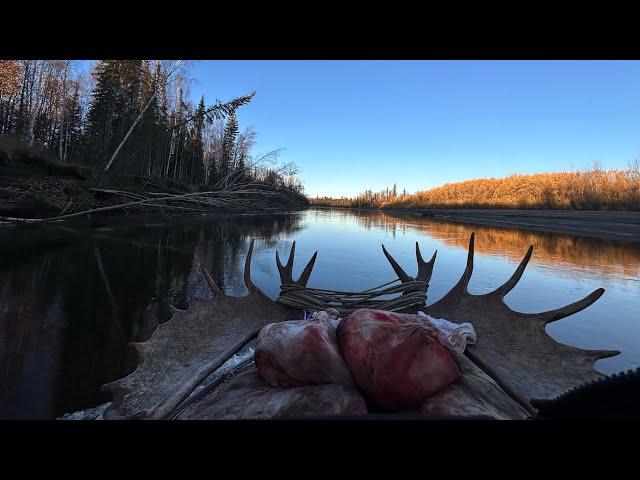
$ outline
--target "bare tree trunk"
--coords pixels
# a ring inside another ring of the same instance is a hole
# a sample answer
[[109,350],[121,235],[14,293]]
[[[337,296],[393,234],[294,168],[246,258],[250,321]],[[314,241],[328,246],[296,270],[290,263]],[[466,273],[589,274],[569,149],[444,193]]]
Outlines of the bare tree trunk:
[[175,133],[172,129],[171,131],[170,146],[166,164],[165,168],[164,177],[166,179],[168,178],[169,174],[171,159],[174,152],[175,144]]
[[[118,146],[110,159],[103,170],[106,171],[109,169],[115,158],[130,135],[135,127],[142,117],[150,105],[157,95],[160,86],[156,86],[156,89],[150,99],[147,103],[144,108],[138,116],[123,139]],[[181,62],[179,59],[167,76],[168,79],[171,75],[177,68]]]
[[64,135],[63,137],[64,128],[65,112],[66,90],[67,70],[67,66],[65,66],[63,81],[62,94],[62,104],[59,111],[60,111],[59,142],[59,159],[62,164],[64,161],[64,154],[63,143]]
[[152,96],[138,116],[128,131],[123,139],[118,146],[103,170],[106,171],[109,169],[117,155],[123,146],[126,141],[129,137],[137,124],[140,120],[157,95],[157,89]]
[[69,132],[68,127],[65,136],[64,149],[62,161],[63,164],[66,164],[67,154],[69,139]]

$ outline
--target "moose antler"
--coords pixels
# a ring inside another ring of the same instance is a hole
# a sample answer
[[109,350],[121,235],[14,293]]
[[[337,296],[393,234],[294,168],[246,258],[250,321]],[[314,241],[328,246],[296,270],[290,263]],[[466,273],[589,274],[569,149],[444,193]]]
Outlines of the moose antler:
[[504,296],[517,285],[532,255],[533,246],[530,246],[524,258],[511,277],[502,285],[490,293],[475,296],[467,292],[473,269],[474,249],[474,233],[470,239],[466,267],[459,281],[443,298],[423,310],[429,315],[458,323],[471,322],[479,335],[477,344],[468,346],[466,354],[499,383],[501,387],[532,412],[529,402],[532,398],[550,398],[587,381],[601,379],[602,375],[595,371],[593,365],[596,360],[616,355],[621,352],[601,350],[586,350],[558,343],[545,332],[545,326],[549,323],[566,317],[584,309],[593,303],[605,292],[600,288],[578,301],[560,308],[544,312],[531,314],[514,311],[504,303]]
[[431,277],[437,253],[437,249],[428,263],[424,261],[421,255],[418,242],[416,242],[416,257],[418,265],[418,272],[415,278],[409,276],[389,253],[382,243],[382,249],[385,256],[387,258],[393,269],[402,283],[407,283],[417,281],[425,282],[427,286]]
[[[335,308],[343,315],[347,315],[361,308],[369,308],[393,311],[401,311],[424,306],[426,298],[426,292],[433,268],[437,252],[433,256],[429,262],[424,262],[417,241],[416,244],[416,254],[418,265],[418,273],[415,279],[409,276],[405,272],[382,245],[383,251],[397,275],[401,285],[387,286],[398,281],[397,280],[360,292],[347,292],[305,287],[310,275],[317,256],[315,252],[297,281],[293,281],[292,272],[295,250],[295,242],[293,242],[287,263],[284,267],[276,251],[276,261],[280,275],[281,283],[281,291],[277,302],[291,307],[309,310],[320,310],[330,308]],[[391,294],[402,294],[393,299],[381,298]]]
[[215,296],[211,299],[197,298],[199,305],[191,310],[180,310],[172,307],[173,317],[166,323],[159,325],[148,341],[132,344],[139,354],[139,361],[136,370],[128,376],[104,386],[104,390],[112,392],[114,397],[112,405],[105,414],[106,419],[129,418],[160,419],[165,417],[183,400],[212,372],[218,368],[262,328],[268,323],[300,318],[300,312],[272,301],[251,281],[251,263],[254,241],[251,240],[244,267],[244,281],[249,293],[244,298],[225,295],[203,266],[203,274]]
[[294,241],[290,250],[289,257],[286,265],[283,266],[280,259],[278,251],[276,249],[276,261],[281,281],[281,285],[297,285],[301,287],[305,287],[307,283],[315,263],[317,256],[317,250],[313,255],[297,281],[294,281],[292,276],[293,270],[293,264],[295,253],[295,241]]
[[[244,269],[244,280],[249,294],[243,298],[225,295],[203,266],[203,274],[215,296],[212,300],[200,298],[198,307],[185,311],[172,308],[173,316],[169,321],[158,326],[149,341],[133,344],[139,354],[139,364],[133,373],[103,387],[114,394],[112,405],[105,413],[105,418],[164,418],[209,375],[268,323],[300,318],[301,305],[310,302],[314,308],[335,307],[345,314],[364,307],[401,311],[419,306],[429,315],[458,323],[472,322],[478,334],[478,343],[467,348],[468,357],[495,380],[503,389],[530,411],[534,411],[529,401],[533,398],[550,398],[587,381],[603,378],[592,366],[597,359],[618,355],[617,351],[585,350],[558,343],[545,333],[545,325],[582,310],[597,300],[605,290],[598,289],[579,301],[558,309],[532,314],[516,312],[504,304],[504,297],[517,285],[532,255],[532,246],[514,273],[503,285],[485,295],[473,295],[467,292],[473,269],[474,238],[471,234],[466,268],[458,282],[442,299],[424,308],[426,292],[436,257],[435,253],[429,262],[424,262],[416,243],[418,273],[415,278],[408,276],[383,246],[383,251],[402,284],[390,287],[382,286],[356,293],[306,288],[317,254],[311,258],[297,282],[292,279],[294,243],[286,267],[276,258],[283,286],[278,303],[272,301],[251,281],[251,260],[254,242],[250,243]],[[393,293],[403,293],[400,297],[389,299],[375,299]]]

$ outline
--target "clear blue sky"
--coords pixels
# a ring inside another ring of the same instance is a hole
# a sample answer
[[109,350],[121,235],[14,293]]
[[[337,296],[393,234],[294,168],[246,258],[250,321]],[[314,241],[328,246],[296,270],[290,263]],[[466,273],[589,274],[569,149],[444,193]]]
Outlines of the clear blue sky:
[[252,125],[258,134],[257,154],[284,147],[280,160],[297,162],[308,195],[354,195],[369,188],[377,191],[396,183],[400,191],[405,188],[410,192],[465,179],[589,167],[596,159],[604,168],[625,168],[634,157],[640,156],[640,61],[195,61],[189,63],[194,82],[190,92],[195,103],[203,93],[209,103],[257,91],[254,101],[239,110],[240,127]]
[[397,182],[398,188],[412,191],[470,178],[500,176],[515,172],[537,172],[590,166],[596,159],[606,168],[623,168],[636,156],[640,156],[640,62],[602,61],[201,61],[192,63],[191,71],[196,80],[191,89],[195,100],[203,93],[210,100],[224,100],[256,90],[254,102],[239,110],[240,126],[253,125],[258,133],[257,152],[285,147],[280,159],[297,163],[308,194],[352,195],[369,188],[377,190]]

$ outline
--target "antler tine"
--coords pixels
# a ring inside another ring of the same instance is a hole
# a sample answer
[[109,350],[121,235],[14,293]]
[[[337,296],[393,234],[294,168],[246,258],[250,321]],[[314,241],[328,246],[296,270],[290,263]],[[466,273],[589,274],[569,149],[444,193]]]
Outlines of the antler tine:
[[387,251],[383,244],[382,245],[383,252],[386,257],[391,265],[393,269],[403,284],[414,280],[410,277]]
[[619,355],[621,352],[618,350],[593,350],[591,353],[593,357],[594,361]]
[[503,297],[513,289],[517,284],[522,276],[527,265],[532,255],[533,249],[533,245],[531,245],[523,259],[517,268],[509,279],[502,285],[494,290],[492,294]]
[[464,292],[466,292],[473,271],[474,249],[474,244],[475,232],[473,232],[470,237],[468,252],[467,263],[464,271],[461,277],[456,285],[451,289],[449,293],[456,291],[458,296],[461,290]]
[[300,286],[304,287],[307,283],[315,263],[317,256],[318,251],[316,251],[306,266],[296,283]]
[[415,280],[420,280],[428,283],[431,277],[437,253],[437,249],[434,253],[432,257],[429,262],[425,262],[422,257],[420,251],[418,242],[416,242],[416,255],[418,266],[418,273]]
[[276,262],[280,277],[281,283],[282,285],[286,284],[290,284],[293,283],[292,277],[290,272],[288,272],[286,268],[282,264],[279,255],[279,253],[276,249]]
[[578,312],[588,307],[601,297],[605,290],[602,288],[598,288],[584,298],[573,303],[560,308],[541,313],[536,315],[543,319],[545,323],[550,323],[566,317]]
[[254,240],[252,237],[246,258],[245,262],[244,273],[244,281],[245,285],[250,292],[256,288],[252,281],[251,276],[251,261],[254,244]]
[[280,276],[281,281],[281,285],[286,285],[295,284],[304,287],[308,281],[317,257],[317,250],[305,267],[297,282],[293,280],[293,263],[295,255],[295,241],[294,241],[291,248],[287,264],[283,266],[280,259],[278,251],[276,249],[276,261]]
[[224,296],[224,292],[219,288],[204,265],[201,268],[204,276],[208,284],[215,296]]
[[471,278],[473,270],[474,254],[474,246],[475,232],[471,233],[468,250],[468,255],[467,262],[465,270],[461,279],[464,282],[465,290]]
[[288,260],[287,261],[286,267],[290,275],[291,275],[293,268],[293,264],[295,253],[296,242],[294,241],[293,241]]
[[591,351],[563,344],[553,339],[545,330],[545,325],[583,310],[603,296],[604,289],[600,288],[578,301],[557,309],[539,313],[524,313],[513,310],[504,303],[503,297],[518,283],[532,255],[531,246],[510,278],[501,286],[489,293],[478,295],[470,294],[467,289],[473,269],[474,243],[475,235],[471,234],[466,268],[457,284],[439,300],[423,309],[426,314],[458,323],[471,322],[482,341],[470,346],[465,353],[477,364],[482,366],[507,391],[524,406],[531,408],[528,401],[534,398],[546,398],[557,395],[569,387],[578,385],[587,380],[596,380],[602,376],[594,369],[593,364],[596,360],[619,354],[614,351]]

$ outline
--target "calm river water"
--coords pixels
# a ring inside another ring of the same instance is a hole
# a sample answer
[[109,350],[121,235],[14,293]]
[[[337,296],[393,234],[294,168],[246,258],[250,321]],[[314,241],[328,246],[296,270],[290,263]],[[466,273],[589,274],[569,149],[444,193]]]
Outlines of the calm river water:
[[552,309],[574,301],[602,286],[607,292],[585,311],[548,325],[547,332],[561,342],[585,348],[618,349],[622,355],[598,361],[596,368],[605,374],[640,366],[640,248],[591,239],[443,222],[419,217],[339,210],[313,209],[302,212],[275,216],[238,216],[206,221],[171,222],[147,219],[89,229],[53,228],[0,230],[0,418],[54,418],[67,412],[94,406],[109,400],[99,387],[128,373],[134,367],[128,342],[148,339],[158,322],[168,319],[168,303],[182,309],[194,306],[193,295],[209,296],[209,290],[199,267],[203,263],[228,294],[243,295],[242,269],[250,238],[257,238],[252,266],[254,282],[273,299],[279,293],[279,279],[275,262],[276,248],[286,257],[292,241],[296,240],[295,279],[315,250],[320,252],[308,285],[339,290],[363,290],[394,279],[394,273],[381,251],[382,242],[411,276],[416,274],[415,241],[427,260],[437,248],[438,255],[428,293],[428,304],[437,300],[456,283],[465,267],[469,235],[476,231],[476,251],[474,271],[469,290],[476,294],[490,291],[510,276],[531,244],[535,245],[533,257],[519,285],[504,299],[513,308],[527,313]]

